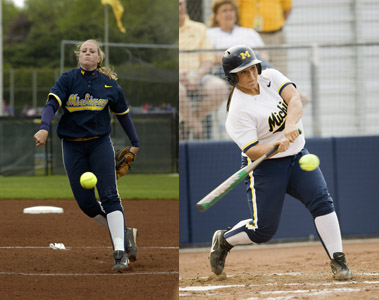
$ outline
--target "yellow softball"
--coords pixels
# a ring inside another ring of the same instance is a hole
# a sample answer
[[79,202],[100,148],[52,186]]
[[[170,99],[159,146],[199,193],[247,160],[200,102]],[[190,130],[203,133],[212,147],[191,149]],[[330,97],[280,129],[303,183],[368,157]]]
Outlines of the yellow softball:
[[86,172],[82,174],[80,178],[80,183],[82,187],[86,189],[90,189],[94,188],[97,182],[97,177],[91,172]]
[[305,155],[304,155],[300,158],[299,163],[301,169],[307,171],[312,171],[316,169],[319,166],[320,162],[319,157],[313,154],[307,154]]

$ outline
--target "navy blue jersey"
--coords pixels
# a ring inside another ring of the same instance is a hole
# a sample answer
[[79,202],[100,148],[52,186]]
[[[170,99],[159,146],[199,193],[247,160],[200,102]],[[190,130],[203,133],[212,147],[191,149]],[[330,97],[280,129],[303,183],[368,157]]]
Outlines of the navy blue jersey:
[[84,138],[107,135],[111,132],[110,117],[109,111],[116,115],[126,115],[129,111],[123,91],[116,81],[111,79],[106,75],[95,70],[90,72],[78,68],[64,73],[60,76],[50,91],[48,98],[52,98],[56,100],[63,109],[63,114],[59,122],[57,129],[57,133],[60,138],[67,138],[71,139]]

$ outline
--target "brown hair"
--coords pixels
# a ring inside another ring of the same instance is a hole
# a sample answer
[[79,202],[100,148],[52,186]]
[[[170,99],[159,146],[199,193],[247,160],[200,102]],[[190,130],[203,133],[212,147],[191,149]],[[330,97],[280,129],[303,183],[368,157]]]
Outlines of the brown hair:
[[101,48],[101,44],[100,41],[93,39],[89,39],[87,40],[76,44],[76,48],[74,52],[78,61],[78,67],[80,67],[79,60],[80,49],[82,45],[86,42],[89,42],[93,44],[97,47],[98,53],[100,57],[100,61],[98,65],[97,66],[97,70],[102,73],[106,75],[110,78],[116,80],[118,79],[117,73],[114,72],[113,68],[109,67],[102,67],[101,65],[105,57],[105,55]]
[[237,2],[235,1],[237,0],[214,0],[211,5],[212,13],[209,20],[210,26],[211,27],[219,27],[219,24],[217,20],[216,19],[217,12],[221,5],[226,4],[231,4],[234,8],[236,12],[236,25],[239,25],[239,7]]
[[230,93],[228,97],[226,109],[227,113],[229,110],[230,104],[233,93],[234,92],[235,86],[233,86]]

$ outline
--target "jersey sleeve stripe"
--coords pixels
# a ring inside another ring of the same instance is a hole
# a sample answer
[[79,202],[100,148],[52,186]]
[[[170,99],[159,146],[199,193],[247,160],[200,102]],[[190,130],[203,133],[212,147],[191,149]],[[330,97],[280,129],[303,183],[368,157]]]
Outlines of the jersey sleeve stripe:
[[116,113],[112,111],[111,112],[112,114],[117,115],[125,115],[129,113],[130,109],[128,108],[127,110],[121,113]]
[[48,102],[50,98],[50,96],[51,96],[56,99],[59,105],[60,108],[62,106],[62,102],[60,98],[55,94],[53,93],[49,93],[47,99]]
[[279,95],[280,95],[282,91],[287,85],[292,84],[296,87],[296,86],[293,82],[288,81],[284,82],[280,87],[279,85],[278,91]]
[[244,146],[242,149],[243,152],[246,153],[246,151],[255,145],[258,144],[258,140],[255,140],[250,143]]

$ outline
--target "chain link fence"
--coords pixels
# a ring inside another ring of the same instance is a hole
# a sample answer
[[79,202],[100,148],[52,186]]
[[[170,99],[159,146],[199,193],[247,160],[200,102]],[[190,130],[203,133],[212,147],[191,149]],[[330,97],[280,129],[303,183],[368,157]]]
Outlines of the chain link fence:
[[[16,175],[21,176],[38,175],[65,174],[62,156],[61,142],[56,133],[56,127],[59,116],[56,116],[52,123],[47,144],[43,147],[36,147],[32,136],[38,131],[40,124],[40,120],[32,117],[17,118],[9,117],[4,117],[0,118],[0,176],[11,176]],[[141,143],[141,148],[131,170],[131,174],[139,174],[178,173],[178,156],[177,117],[175,112],[167,113],[154,113],[132,114],[132,118]],[[112,118],[112,127],[111,138],[116,152],[117,151],[130,144],[126,134],[116,119]]]
[[[258,48],[272,51],[278,57],[286,50],[286,76],[296,84],[299,91],[308,102],[303,106],[303,122],[307,136],[330,137],[330,136],[373,135],[379,134],[379,106],[376,95],[379,91],[379,42],[370,43],[310,44],[293,46],[287,45]],[[221,89],[216,89],[219,99],[210,99],[206,93],[205,95],[201,87],[195,92],[191,92],[188,96],[192,105],[187,108],[192,110],[193,115],[199,117],[197,110],[201,102],[208,102],[201,105],[211,108],[209,114],[202,116],[201,121],[205,135],[198,137],[194,129],[185,127],[186,120],[181,120],[181,130],[187,129],[186,134],[180,133],[181,140],[205,139],[216,140],[225,140],[229,139],[224,126],[226,118],[226,102],[228,94]],[[212,74],[224,78],[219,63],[214,66]],[[196,55],[203,51],[179,51],[186,55],[189,65],[191,57],[189,54]],[[206,52],[217,54],[219,50],[207,50]],[[278,67],[279,71],[282,67],[279,63]]]
[[[138,136],[140,140],[141,147],[131,173],[178,173],[178,119],[177,115],[178,105],[178,45],[156,45],[134,44],[108,43],[109,63],[114,69],[118,75],[118,83],[123,89]],[[36,148],[33,139],[33,134],[38,130],[41,113],[46,103],[48,93],[61,73],[77,67],[77,63],[74,51],[77,41],[61,41],[61,63],[59,69],[42,68],[38,69],[4,69],[4,97],[6,105],[3,117],[0,117],[0,176],[17,175],[37,175],[60,174],[65,173],[62,161],[61,142],[57,136],[56,129],[57,122],[60,117],[60,111],[53,121],[47,146],[42,148]],[[127,136],[116,119],[112,119],[112,129],[111,137],[116,151],[130,144]]]
[[[177,109],[178,89],[178,45],[157,45],[114,43],[108,43],[109,63],[118,75],[118,83],[123,89],[129,107],[137,113],[144,111],[162,112],[173,109]],[[20,69],[4,68],[3,72],[4,84],[3,82],[5,108],[3,116],[29,117],[34,116],[39,116],[46,102],[48,93],[58,78],[63,72],[77,67],[77,61],[74,52],[76,45],[79,41],[70,41],[62,40],[61,47],[60,68],[24,68]]]
[[[270,59],[269,63],[284,74],[297,85],[304,104],[303,113],[303,122],[308,137],[315,136],[325,137],[334,136],[365,135],[379,135],[378,116],[378,106],[375,96],[379,88],[378,77],[379,60],[378,56],[379,38],[379,2],[374,0],[345,0],[331,1],[293,0],[291,13],[283,29],[285,36],[286,44],[274,45],[266,45],[260,48],[255,48],[256,52],[266,50],[269,54]],[[199,137],[197,128],[191,129],[180,135],[181,140],[229,140],[224,128],[226,113],[226,96],[219,95],[225,99],[202,104],[211,111],[201,121],[205,134]],[[187,12],[192,20],[199,21],[209,26],[209,20],[213,0],[187,0]],[[189,95],[192,107],[188,106],[195,114],[200,102],[209,101],[200,88],[195,97]],[[224,78],[220,66],[220,55],[225,49],[221,51],[213,50],[206,50],[214,54],[216,62],[212,74]],[[196,55],[195,51],[180,51],[180,54]],[[186,127],[182,117],[181,128]],[[191,64],[189,55],[187,63]]]

